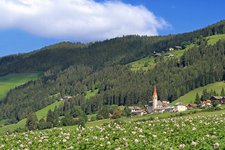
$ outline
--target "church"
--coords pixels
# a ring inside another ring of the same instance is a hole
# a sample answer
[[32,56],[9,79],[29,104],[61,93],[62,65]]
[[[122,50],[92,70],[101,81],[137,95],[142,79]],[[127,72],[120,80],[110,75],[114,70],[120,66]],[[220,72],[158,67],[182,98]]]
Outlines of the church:
[[150,100],[148,105],[146,105],[146,108],[148,113],[159,112],[169,111],[173,111],[173,107],[170,107],[169,105],[169,101],[165,100],[158,100],[158,98],[156,86],[154,86],[152,101],[151,102]]

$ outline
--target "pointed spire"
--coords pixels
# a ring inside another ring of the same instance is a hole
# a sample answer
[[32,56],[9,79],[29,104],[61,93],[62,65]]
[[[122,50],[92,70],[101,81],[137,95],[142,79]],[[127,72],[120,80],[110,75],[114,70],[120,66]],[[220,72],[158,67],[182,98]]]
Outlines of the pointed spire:
[[154,91],[153,96],[156,97],[157,97],[157,93],[156,86],[154,86]]

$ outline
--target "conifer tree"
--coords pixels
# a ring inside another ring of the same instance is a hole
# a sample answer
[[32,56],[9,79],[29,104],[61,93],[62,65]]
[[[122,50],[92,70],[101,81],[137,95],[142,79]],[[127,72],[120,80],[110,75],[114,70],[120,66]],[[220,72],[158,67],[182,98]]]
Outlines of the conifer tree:
[[225,96],[225,92],[223,87],[221,91],[221,96]]
[[26,125],[26,126],[29,130],[33,130],[37,129],[38,124],[38,120],[36,114],[34,113],[30,113],[27,118]]
[[196,96],[195,101],[196,104],[200,104],[201,102],[199,94],[197,92]]

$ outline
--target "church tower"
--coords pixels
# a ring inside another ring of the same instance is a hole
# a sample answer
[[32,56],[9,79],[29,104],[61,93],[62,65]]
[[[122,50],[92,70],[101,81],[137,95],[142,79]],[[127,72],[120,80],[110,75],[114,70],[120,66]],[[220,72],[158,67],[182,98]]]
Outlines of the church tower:
[[158,102],[158,98],[157,93],[156,86],[154,86],[153,99],[153,111],[157,108]]

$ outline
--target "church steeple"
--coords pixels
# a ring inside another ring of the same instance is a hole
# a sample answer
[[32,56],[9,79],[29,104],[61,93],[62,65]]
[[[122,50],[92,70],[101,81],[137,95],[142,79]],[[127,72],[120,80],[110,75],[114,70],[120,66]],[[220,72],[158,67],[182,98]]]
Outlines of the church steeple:
[[153,99],[153,112],[157,107],[158,103],[158,99],[156,86],[154,86]]
[[157,93],[156,86],[154,86],[154,91],[153,96],[156,97],[157,97]]

